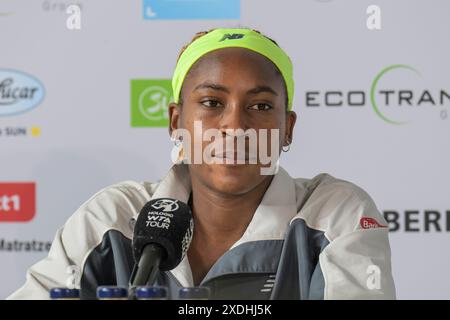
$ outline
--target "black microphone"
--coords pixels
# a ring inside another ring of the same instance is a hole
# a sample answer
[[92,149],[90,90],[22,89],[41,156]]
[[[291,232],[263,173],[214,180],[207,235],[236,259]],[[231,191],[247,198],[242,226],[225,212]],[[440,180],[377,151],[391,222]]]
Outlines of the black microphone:
[[189,247],[193,234],[193,219],[191,210],[188,205],[178,200],[167,198],[160,198],[149,201],[141,210],[135,223],[132,244],[135,263],[130,279],[131,292],[138,286],[154,285],[153,284],[159,271],[166,271],[171,270],[177,266],[184,257]]

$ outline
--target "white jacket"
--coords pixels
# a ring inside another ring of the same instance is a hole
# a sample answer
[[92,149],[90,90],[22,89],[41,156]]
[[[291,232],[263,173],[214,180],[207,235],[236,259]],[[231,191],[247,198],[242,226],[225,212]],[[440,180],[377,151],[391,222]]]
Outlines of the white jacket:
[[[387,224],[366,192],[352,183],[336,179],[326,174],[321,174],[312,179],[292,179],[284,169],[280,168],[271,183],[244,234],[212,267],[200,285],[211,287],[212,298],[225,299],[395,299],[395,289],[392,276]],[[11,295],[8,299],[48,299],[51,287],[65,287],[69,282],[81,288],[81,297],[94,299],[97,285],[114,285],[127,286],[134,262],[131,246],[133,223],[145,203],[154,198],[168,197],[187,202],[191,191],[189,174],[186,165],[175,165],[164,179],[156,183],[127,181],[110,186],[98,192],[80,207],[57,232],[48,256],[29,268],[24,286]],[[186,256],[174,270],[159,273],[157,283],[168,286],[171,298],[177,298],[178,287],[193,286],[192,273]]]

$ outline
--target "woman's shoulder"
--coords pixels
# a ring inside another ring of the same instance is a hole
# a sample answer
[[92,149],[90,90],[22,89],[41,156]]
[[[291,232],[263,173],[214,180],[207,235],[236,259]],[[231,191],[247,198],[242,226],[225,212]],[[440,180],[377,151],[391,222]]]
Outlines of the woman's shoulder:
[[294,179],[297,199],[297,218],[303,219],[309,227],[326,232],[329,238],[335,238],[340,235],[352,232],[356,230],[361,229],[381,227],[385,227],[387,223],[380,213],[372,198],[363,188],[352,182],[338,178],[326,173],[321,173],[310,179],[300,178]]
[[67,229],[73,230],[76,225],[85,229],[91,229],[96,234],[101,234],[112,229],[118,230],[126,236],[130,238],[132,231],[130,227],[130,220],[136,218],[142,208],[151,198],[159,182],[141,182],[130,180],[126,180],[103,188],[94,194],[80,206],[66,222],[65,227],[70,226]]
[[308,194],[315,193],[319,193],[323,196],[351,196],[357,198],[361,200],[366,200],[370,197],[368,193],[361,187],[353,182],[339,178],[327,173],[321,173],[311,178],[296,178],[294,179],[297,190]]

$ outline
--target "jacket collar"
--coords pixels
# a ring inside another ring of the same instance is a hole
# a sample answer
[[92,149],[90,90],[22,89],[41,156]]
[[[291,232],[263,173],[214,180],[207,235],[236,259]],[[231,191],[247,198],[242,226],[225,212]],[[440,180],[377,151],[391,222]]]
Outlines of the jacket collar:
[[[297,214],[296,203],[296,194],[294,181],[281,166],[273,178],[262,199],[260,204],[256,210],[252,219],[242,237],[219,259],[221,264],[226,263],[226,257],[231,250],[246,243],[255,241],[274,240],[280,240],[284,239],[285,234],[292,218]],[[187,165],[183,164],[179,165],[174,165],[160,182],[151,199],[166,197],[174,198],[187,203],[191,192],[191,186],[189,173]],[[193,281],[191,269],[186,255],[181,263],[174,269],[170,272],[175,276],[182,286],[193,286]],[[246,269],[250,273],[252,268],[250,266]],[[210,271],[207,277],[213,276]],[[245,260],[241,254],[239,259]],[[211,270],[218,269],[213,266]],[[253,267],[258,269],[258,265]]]

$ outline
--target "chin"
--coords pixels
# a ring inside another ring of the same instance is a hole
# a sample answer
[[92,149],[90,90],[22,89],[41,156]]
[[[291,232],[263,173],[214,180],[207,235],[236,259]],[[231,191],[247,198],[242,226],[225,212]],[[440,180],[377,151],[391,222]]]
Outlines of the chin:
[[212,165],[210,169],[211,178],[210,182],[214,185],[214,189],[220,192],[236,195],[245,193],[251,190],[262,181],[265,177],[260,175],[260,167],[253,165],[227,165]]

